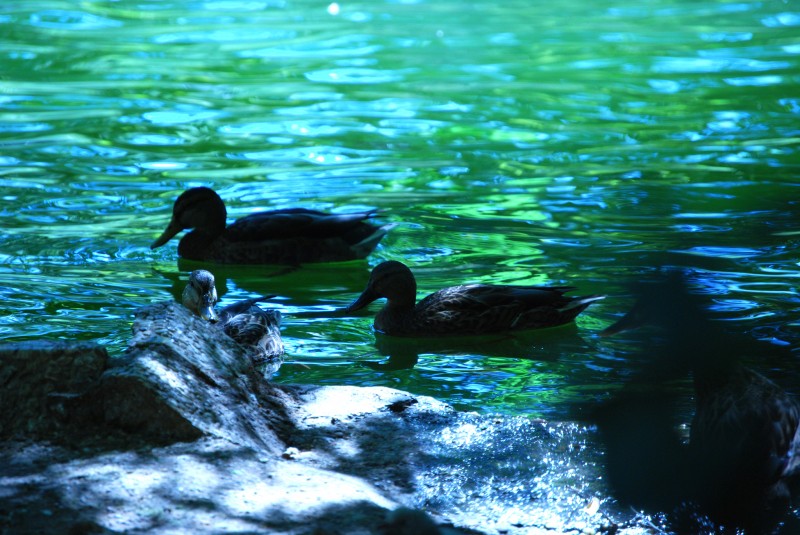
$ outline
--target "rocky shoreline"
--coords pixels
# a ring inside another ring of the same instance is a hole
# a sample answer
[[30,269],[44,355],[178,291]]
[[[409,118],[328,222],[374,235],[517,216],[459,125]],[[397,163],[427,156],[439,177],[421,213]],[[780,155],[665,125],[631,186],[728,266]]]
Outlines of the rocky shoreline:
[[648,518],[614,502],[604,484],[596,433],[577,424],[544,422],[520,417],[500,417],[458,412],[434,399],[382,387],[279,385],[265,379],[233,341],[218,335],[176,303],[157,303],[138,311],[128,349],[122,357],[110,359],[104,348],[88,343],[40,342],[0,345],[0,533],[284,533],[288,534],[435,533],[656,533]]

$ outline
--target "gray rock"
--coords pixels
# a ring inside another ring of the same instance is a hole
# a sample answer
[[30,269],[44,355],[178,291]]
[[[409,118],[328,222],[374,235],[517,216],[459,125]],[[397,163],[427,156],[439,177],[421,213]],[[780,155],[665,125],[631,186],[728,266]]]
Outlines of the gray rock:
[[647,519],[617,505],[605,495],[595,433],[577,425],[461,413],[434,399],[382,387],[278,385],[266,380],[237,345],[175,303],[158,303],[138,311],[128,350],[108,368],[104,349],[83,344],[3,346],[1,376],[3,409],[2,424],[6,440],[0,443],[0,533],[284,533],[288,534],[461,533],[641,533],[649,531]]
[[21,434],[29,436],[50,436],[63,428],[64,412],[64,402],[84,393],[96,384],[107,365],[108,357],[106,349],[90,342],[76,343],[43,340],[9,344],[0,344],[0,430],[0,438]]
[[138,311],[133,327],[133,336],[122,363],[104,374],[94,398],[103,408],[102,418],[105,424],[164,443],[195,440],[203,436],[216,436],[237,444],[278,452],[282,447],[274,431],[290,425],[282,408],[283,393],[263,379],[242,347],[176,303],[168,302],[151,305]]

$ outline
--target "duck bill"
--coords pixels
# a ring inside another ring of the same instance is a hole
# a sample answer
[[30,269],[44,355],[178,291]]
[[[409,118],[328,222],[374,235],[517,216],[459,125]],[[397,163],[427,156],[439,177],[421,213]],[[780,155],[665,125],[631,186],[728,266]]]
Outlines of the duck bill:
[[207,321],[214,322],[219,321],[219,318],[213,308],[214,302],[209,294],[204,294],[202,297],[202,302],[199,307],[198,312],[201,318]]
[[183,230],[180,224],[173,219],[169,224],[162,234],[151,244],[150,248],[153,249],[157,248],[163,245],[176,235]]
[[356,311],[361,309],[365,307],[380,297],[377,293],[368,288],[352,303],[344,310],[348,313]]

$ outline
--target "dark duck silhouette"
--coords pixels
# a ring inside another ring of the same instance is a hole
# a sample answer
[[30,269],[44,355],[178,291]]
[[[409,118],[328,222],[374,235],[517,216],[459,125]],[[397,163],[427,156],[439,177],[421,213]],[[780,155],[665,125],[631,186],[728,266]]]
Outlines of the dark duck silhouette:
[[410,269],[399,261],[386,261],[373,268],[365,290],[345,311],[350,312],[358,310],[380,298],[387,298],[386,306],[375,316],[374,325],[376,330],[387,335],[417,337],[449,335],[479,335],[557,326],[570,322],[591,303],[605,296],[596,296],[572,298],[562,295],[575,288],[563,286],[550,287],[473,284],[448,287],[429,295],[416,304],[416,281]]
[[151,250],[162,246],[184,229],[194,229],[181,238],[177,252],[181,258],[231,264],[283,264],[294,265],[304,263],[342,261],[365,258],[375,247],[393,225],[375,226],[366,222],[376,211],[341,214],[329,214],[301,208],[276,210],[255,213],[239,219],[226,227],[226,210],[224,202],[214,190],[206,187],[196,187],[185,191],[175,201],[171,220],[164,232],[151,245]]
[[255,364],[259,365],[270,362],[276,362],[280,366],[280,359],[284,352],[284,348],[280,333],[281,314],[277,309],[264,310],[256,304],[275,296],[267,296],[245,299],[224,307],[217,312],[214,308],[218,300],[213,273],[205,270],[195,270],[190,273],[189,281],[182,295],[182,301],[184,306],[202,318],[218,326],[224,333],[247,349]]
[[[654,282],[640,285],[638,300],[630,312],[602,333],[608,335],[649,324],[659,327],[663,339],[654,344],[652,337],[648,348],[652,362],[647,374],[673,380],[682,373],[692,373],[696,408],[691,424],[688,449],[673,473],[686,475],[682,498],[697,500],[717,521],[738,525],[754,532],[762,531],[787,510],[800,470],[800,402],[774,382],[743,364],[742,356],[776,351],[773,347],[725,332],[702,309],[697,298],[689,292],[682,274],[672,273]],[[653,461],[664,464],[664,458]]]

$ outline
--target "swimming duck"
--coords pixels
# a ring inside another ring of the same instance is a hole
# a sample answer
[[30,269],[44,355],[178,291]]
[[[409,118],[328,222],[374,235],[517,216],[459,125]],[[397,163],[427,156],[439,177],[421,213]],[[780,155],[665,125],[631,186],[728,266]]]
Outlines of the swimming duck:
[[190,273],[189,282],[183,292],[182,299],[184,306],[202,318],[219,326],[225,334],[249,349],[255,363],[259,364],[279,358],[285,351],[280,334],[281,313],[275,309],[265,310],[256,304],[275,296],[266,296],[247,299],[229,305],[216,312],[214,307],[218,299],[213,274],[205,270],[195,270]]
[[386,306],[375,316],[374,325],[376,330],[388,335],[418,337],[448,335],[476,335],[557,326],[570,322],[591,303],[605,297],[599,296],[572,298],[562,295],[575,288],[563,286],[546,287],[540,286],[513,286],[478,284],[461,285],[441,289],[416,303],[416,281],[410,269],[399,261],[386,261],[373,268],[365,291],[346,309],[346,313],[358,310],[379,298],[387,298]]
[[740,358],[750,352],[776,351],[770,346],[756,343],[723,331],[716,322],[710,320],[695,296],[689,292],[683,274],[673,273],[639,288],[640,298],[629,313],[605,330],[603,334],[612,334],[650,324],[661,328],[664,339],[651,348],[655,369],[662,378],[672,379],[682,371],[692,373],[696,407],[690,430],[688,454],[692,486],[686,494],[692,494],[720,521],[731,522],[760,531],[757,525],[788,506],[791,495],[791,488],[800,473],[800,402],[774,382],[743,364]]
[[161,246],[184,229],[194,229],[181,238],[177,252],[182,258],[237,264],[284,264],[295,265],[300,263],[342,261],[365,258],[393,225],[377,227],[366,222],[376,211],[341,214],[329,214],[301,208],[276,210],[255,213],[239,219],[226,227],[226,210],[224,202],[214,190],[206,187],[196,187],[185,191],[175,201],[171,220],[164,232],[151,245],[151,250]]

